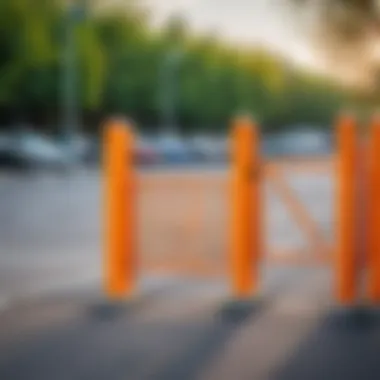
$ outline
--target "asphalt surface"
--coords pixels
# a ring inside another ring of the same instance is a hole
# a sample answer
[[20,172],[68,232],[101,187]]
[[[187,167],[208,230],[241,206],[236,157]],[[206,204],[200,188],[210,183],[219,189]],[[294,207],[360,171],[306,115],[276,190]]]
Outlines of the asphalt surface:
[[[46,175],[28,177],[0,174],[0,380],[101,379],[202,379],[206,380],[255,379],[293,380],[314,379],[376,379],[380,377],[378,354],[380,347],[380,318],[375,309],[341,310],[335,308],[332,293],[333,278],[328,268],[294,268],[277,266],[263,267],[259,296],[247,302],[237,302],[230,293],[226,279],[203,281],[181,277],[153,276],[141,280],[138,294],[122,303],[110,303],[101,292],[100,231],[100,193],[99,174],[95,171],[81,171],[68,176]],[[331,180],[315,176],[307,178],[288,178],[327,233],[331,233]],[[278,201],[274,199],[269,214],[275,237],[282,243],[299,242],[289,230],[289,224]]]
[[70,175],[36,173],[29,176],[5,173],[0,174],[0,302],[31,293],[35,293],[89,280],[99,278],[100,270],[100,196],[99,174],[95,172],[86,171],[74,173]]
[[378,355],[380,340],[380,320],[378,315],[363,311],[350,312],[334,309],[329,294],[329,273],[323,270],[295,271],[277,268],[266,273],[265,280],[266,293],[255,299],[247,302],[234,301],[225,285],[220,283],[185,281],[179,278],[158,282],[152,287],[147,286],[136,298],[119,304],[109,303],[90,288],[23,302],[0,314],[0,378],[16,380],[78,379],[174,379],[272,379],[276,380],[329,379],[377,379],[380,374]]

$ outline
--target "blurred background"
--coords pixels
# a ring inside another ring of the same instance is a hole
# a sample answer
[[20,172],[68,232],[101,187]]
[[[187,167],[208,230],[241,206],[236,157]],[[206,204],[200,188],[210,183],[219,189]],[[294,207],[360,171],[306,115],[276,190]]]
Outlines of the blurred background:
[[[380,55],[375,1],[313,1],[279,0],[237,1],[111,0],[3,0],[0,5],[0,158],[1,166],[16,168],[31,166],[63,167],[73,162],[96,163],[99,158],[99,135],[103,120],[110,115],[118,114],[130,116],[136,123],[140,140],[136,155],[142,164],[169,162],[221,161],[225,155],[225,140],[231,117],[241,111],[250,112],[260,124],[263,134],[271,134],[265,146],[269,154],[284,153],[289,144],[281,142],[284,133],[302,134],[301,141],[309,141],[310,149],[329,149],[314,140],[326,139],[337,111],[348,107],[364,119],[378,104],[378,76]],[[295,153],[304,144],[294,143],[292,147]]]
[[[84,269],[99,277],[100,269],[100,170],[102,128],[108,116],[121,115],[133,119],[137,140],[135,150],[136,163],[143,168],[155,168],[160,173],[173,166],[182,175],[189,168],[204,177],[203,167],[219,168],[226,173],[231,119],[239,112],[250,113],[258,123],[262,136],[262,153],[267,158],[294,156],[329,156],[334,148],[333,125],[338,111],[348,109],[356,114],[362,126],[379,104],[380,87],[379,2],[366,0],[233,0],[1,0],[0,5],[0,266],[0,285],[7,295],[11,289],[25,290],[43,279],[55,283],[60,275],[63,281],[70,282],[77,270],[79,279],[84,276]],[[178,191],[161,189],[166,198],[155,202],[164,207],[179,210],[191,200],[173,205],[171,196]],[[146,221],[157,215],[156,235],[164,212],[146,206]],[[331,232],[330,215],[326,210],[323,229]],[[205,204],[210,205],[219,193],[212,189]],[[272,234],[275,238],[292,236],[285,229]],[[323,204],[329,209],[328,195],[323,195],[317,206]],[[179,236],[177,230],[167,227],[167,236]],[[220,197],[218,210],[226,210],[226,202]],[[279,211],[278,221],[286,226],[287,222]],[[326,186],[326,191],[331,193],[331,180]],[[187,239],[194,241],[198,238],[190,234]],[[314,196],[308,195],[309,203],[313,204]],[[301,188],[311,191],[303,181]],[[218,220],[217,211],[209,211]],[[157,234],[160,241],[165,240],[164,235]],[[158,194],[157,186],[150,194]]]

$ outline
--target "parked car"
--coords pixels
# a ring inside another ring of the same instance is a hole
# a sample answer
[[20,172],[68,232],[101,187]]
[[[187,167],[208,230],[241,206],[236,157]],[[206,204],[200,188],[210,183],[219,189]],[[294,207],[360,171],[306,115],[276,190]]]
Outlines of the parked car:
[[92,158],[98,160],[98,155],[96,152],[97,148],[94,139],[85,136],[80,134],[78,134],[69,140],[68,138],[63,139],[59,139],[56,144],[59,145],[61,150],[70,158],[73,163],[90,163]]
[[160,158],[159,153],[152,142],[146,139],[139,139],[137,143],[135,154],[136,163],[144,165],[155,164],[159,162]]
[[22,135],[20,140],[17,142],[15,147],[24,158],[30,162],[33,167],[57,169],[66,169],[71,162],[71,159],[69,154],[57,144],[47,137],[34,133]]
[[229,146],[228,139],[223,137],[217,137],[215,138],[214,138],[212,143],[213,155],[213,161],[218,163],[222,163],[227,161],[228,160],[229,152]]
[[72,144],[72,152],[74,153],[75,159],[79,162],[83,162],[85,159],[91,147],[92,142],[91,142],[90,138],[87,137],[82,135],[78,135],[73,139]]
[[160,162],[168,164],[176,164],[191,163],[192,159],[191,151],[184,141],[177,137],[168,135],[166,136],[162,136],[154,143],[155,150],[159,156]]
[[270,136],[264,136],[262,140],[261,148],[261,152],[264,156],[271,157],[280,156],[285,154],[285,151],[283,146],[281,143],[281,136],[277,135],[273,136],[274,135]]
[[66,169],[70,163],[69,158],[65,151],[47,137],[33,132],[23,132],[14,135],[10,135],[0,143],[0,162],[1,166],[13,169],[32,169],[36,168],[51,169]]
[[2,134],[0,137],[0,168],[4,169],[23,169],[27,168],[28,164],[18,152],[14,148],[13,143],[14,145],[14,139],[11,135],[7,134]]
[[312,156],[325,155],[332,152],[332,139],[329,133],[315,130],[302,130],[300,131],[292,131],[265,137],[264,136],[262,147],[262,153],[267,156]]
[[93,139],[89,139],[89,142],[87,148],[82,157],[82,161],[84,164],[91,165],[97,165],[100,163],[102,154],[101,149],[101,143],[95,138],[91,138]]
[[191,138],[189,141],[189,148],[193,158],[195,162],[209,162],[213,160],[214,153],[213,149],[212,142],[210,142],[210,138],[208,138],[204,136],[198,136]]

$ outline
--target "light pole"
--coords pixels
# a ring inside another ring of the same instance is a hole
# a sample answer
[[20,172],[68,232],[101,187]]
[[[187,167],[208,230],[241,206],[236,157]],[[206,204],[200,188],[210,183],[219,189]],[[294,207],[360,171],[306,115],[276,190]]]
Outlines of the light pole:
[[160,93],[162,120],[162,129],[168,133],[177,133],[178,131],[176,108],[177,108],[178,88],[178,71],[182,56],[182,52],[178,49],[171,49],[165,56],[161,69],[160,82],[159,86],[161,90]]
[[62,67],[62,80],[61,91],[62,97],[61,101],[62,111],[62,130],[65,142],[68,146],[70,155],[74,156],[73,145],[74,139],[79,130],[78,112],[77,91],[78,93],[77,81],[76,62],[75,39],[75,25],[84,19],[85,7],[85,0],[81,0],[70,3],[64,16],[63,34]]

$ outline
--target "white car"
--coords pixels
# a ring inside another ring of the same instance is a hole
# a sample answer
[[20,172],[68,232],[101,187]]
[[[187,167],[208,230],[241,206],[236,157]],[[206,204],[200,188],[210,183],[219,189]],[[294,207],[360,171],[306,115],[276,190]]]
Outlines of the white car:
[[301,130],[297,131],[284,132],[274,135],[264,137],[262,146],[263,154],[271,156],[315,156],[327,154],[331,153],[332,149],[332,142],[328,133],[315,130]]
[[66,168],[70,163],[70,158],[68,154],[56,144],[46,137],[35,133],[25,133],[15,139],[12,146],[13,153],[18,156],[20,160],[24,160],[26,165],[30,167],[57,168]]

